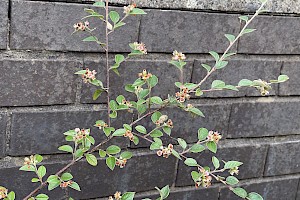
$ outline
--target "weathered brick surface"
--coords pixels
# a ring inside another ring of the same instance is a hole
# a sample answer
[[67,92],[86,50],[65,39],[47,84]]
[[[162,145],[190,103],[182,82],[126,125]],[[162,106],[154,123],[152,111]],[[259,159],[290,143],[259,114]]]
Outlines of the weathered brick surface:
[[77,199],[101,197],[112,195],[117,191],[125,192],[126,191],[135,191],[137,192],[151,190],[157,186],[162,187],[168,184],[171,184],[174,179],[175,171],[175,158],[165,159],[161,158],[153,154],[148,154],[144,155],[139,155],[130,159],[125,168],[121,169],[117,168],[112,172],[106,165],[104,160],[100,161],[97,167],[93,167],[85,162],[81,162],[77,165],[71,168],[72,174],[77,178],[78,182],[81,186],[82,192],[70,191],[71,196]]
[[297,28],[300,24],[299,19],[294,17],[274,16],[258,16],[255,20],[250,26],[252,29],[253,27],[258,30],[252,34],[246,35],[240,40],[238,52],[241,53],[269,54],[299,54],[300,50],[299,45],[295,45],[300,43],[299,32]]
[[245,103],[233,104],[230,121],[228,133],[229,138],[253,137],[272,136],[287,135],[294,134],[299,134],[300,127],[298,122],[298,118],[300,111],[299,102],[278,102],[262,103],[256,102],[258,103]]
[[[275,61],[260,60],[246,59],[233,59],[235,60],[230,60],[229,65],[224,69],[218,70],[203,84],[202,89],[211,89],[211,83],[215,80],[220,80],[224,81],[227,85],[238,85],[239,81],[243,79],[255,80],[260,79],[269,81],[270,80],[276,80],[280,73],[280,69],[283,62]],[[261,96],[260,92],[254,88],[241,88],[239,92],[233,91],[218,91],[206,93],[203,97],[231,97],[254,96]],[[197,60],[195,63],[192,81],[195,83],[200,82],[205,76],[208,72],[200,65],[208,62],[205,60]],[[269,95],[274,95],[278,93],[278,86],[275,84]],[[211,61],[207,63],[211,64]]]
[[300,84],[298,79],[300,75],[300,62],[284,62],[283,68],[281,74],[284,74],[289,76],[290,80],[284,83],[285,84],[280,84],[279,87],[279,93],[281,96],[298,95],[300,94]]
[[[264,199],[268,200],[269,199],[292,200],[296,198],[297,189],[299,180],[298,178],[287,178],[289,179],[268,180],[257,183],[247,184],[243,184],[242,186],[249,192],[256,192],[262,195]],[[234,193],[230,191],[226,188],[225,188],[221,190],[220,195],[220,200],[239,200],[242,198],[237,197]]]
[[7,115],[4,113],[0,113],[0,158],[4,157],[5,153],[6,145],[6,129],[7,119]]
[[[50,154],[59,152],[57,148],[65,143],[63,133],[71,129],[78,128],[92,128],[91,133],[95,138],[99,142],[104,139],[104,134],[95,127],[92,127],[98,119],[106,120],[106,111],[53,111],[51,112],[34,112],[14,113],[12,116],[12,125],[10,147],[9,153],[12,155],[27,155],[36,153],[43,154]],[[126,141],[124,139],[116,143],[118,143],[124,146]],[[121,120],[116,124],[116,127],[121,126]]]
[[40,105],[63,104],[67,104],[74,103],[75,99],[76,85],[76,76],[74,76],[74,71],[82,65],[81,62],[66,60],[32,60],[27,59],[23,60],[4,59],[0,60],[1,70],[1,79],[0,88],[1,86],[0,95],[4,98],[0,98],[0,106],[17,106]]
[[[74,30],[73,25],[74,24],[81,20],[81,18],[88,15],[88,14],[84,12],[84,8],[92,8],[92,6],[86,5],[43,2],[31,2],[16,0],[12,0],[11,39],[11,48],[14,49],[50,50],[61,51],[104,51],[96,43],[88,42],[82,42],[82,39],[90,35],[87,33],[78,33],[71,35]],[[137,41],[138,31],[139,17],[131,17],[131,19],[127,20],[127,28],[122,27],[121,29],[112,34],[111,41],[110,51],[130,51],[128,44],[131,42]],[[103,39],[104,27],[100,20],[90,19],[90,28],[97,27],[96,33],[100,32],[99,36]],[[94,9],[97,10],[103,15],[103,9]],[[121,14],[122,10],[118,8],[118,12]],[[100,28],[98,27],[100,23]]]
[[[263,176],[263,172],[267,150],[267,146],[257,145],[256,146],[248,145],[242,144],[244,145],[234,144],[233,143],[229,146],[225,146],[220,148],[215,156],[221,160],[229,161],[230,160],[237,160],[244,163],[240,168],[240,173],[236,178],[242,179],[255,178]],[[190,172],[196,169],[187,166],[182,162],[180,162],[179,165],[177,177],[176,182],[176,186],[180,186],[193,185],[194,183],[191,177]],[[211,157],[215,155],[207,150],[206,152],[196,155],[191,155],[197,159],[200,165],[213,167],[211,160]]]
[[277,175],[290,174],[299,173],[300,171],[300,156],[298,152],[299,152],[300,148],[300,142],[299,140],[297,141],[289,142],[287,143],[271,144],[269,150],[266,165],[265,172],[265,176],[273,176]]
[[8,24],[8,4],[9,0],[2,0],[0,3],[0,19],[1,17],[0,26],[0,49],[6,49],[7,43]]
[[176,49],[182,51],[190,53],[206,53],[209,51],[214,50],[220,52],[225,50],[228,45],[225,37],[224,36],[225,33],[236,34],[239,30],[240,25],[237,15],[231,15],[203,13],[199,12],[170,11],[148,10],[148,14],[142,17],[141,26],[140,40],[146,43],[148,46],[149,51],[156,52],[171,52]]
[[[207,199],[212,200],[218,200],[218,188],[198,189],[194,189],[194,188],[189,190],[185,189],[186,190],[178,189],[176,190],[172,189],[170,194],[168,198],[174,200],[192,200],[190,199],[197,200],[203,200]],[[138,200],[142,200],[144,198],[150,198],[155,199],[159,197],[159,195],[144,195],[146,196],[141,196],[134,199]]]

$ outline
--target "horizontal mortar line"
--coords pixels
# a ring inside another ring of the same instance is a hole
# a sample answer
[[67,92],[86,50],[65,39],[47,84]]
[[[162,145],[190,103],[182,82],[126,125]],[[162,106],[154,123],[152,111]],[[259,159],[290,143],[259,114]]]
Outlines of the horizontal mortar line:
[[[137,7],[145,9],[158,10],[183,11],[192,12],[203,13],[232,14],[238,14],[243,15],[254,14],[255,11],[249,11],[245,10],[235,11],[223,10],[203,9],[196,8],[178,7],[162,7],[144,6],[142,5]],[[50,2],[46,0],[38,0],[40,1],[32,0],[25,0],[23,1],[41,2],[45,2],[52,3],[52,2],[65,4],[63,3],[73,4],[86,5],[90,5],[95,2],[91,1],[83,1],[71,2],[66,0],[64,1],[54,0]],[[264,12],[266,13],[261,13],[260,15],[274,16],[291,17],[289,16],[295,17],[293,16],[297,17],[300,16],[300,13],[296,13],[276,12]],[[129,4],[117,3],[108,3],[113,7],[124,7],[122,6],[127,5]]]

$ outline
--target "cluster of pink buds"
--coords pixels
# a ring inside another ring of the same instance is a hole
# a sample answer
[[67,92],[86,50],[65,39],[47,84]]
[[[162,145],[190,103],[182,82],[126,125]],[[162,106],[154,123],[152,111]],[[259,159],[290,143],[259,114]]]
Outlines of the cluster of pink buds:
[[95,126],[99,128],[101,130],[103,128],[104,128],[108,127],[108,123],[107,125],[104,121],[103,123],[96,124]]
[[24,165],[28,167],[29,170],[31,166],[31,165],[35,164],[35,160],[33,155],[31,155],[30,158],[26,157],[24,159]]
[[116,192],[114,195],[114,197],[110,196],[108,200],[121,200],[122,197],[121,192]]
[[179,52],[175,50],[174,52],[173,50],[173,55],[172,60],[178,61],[182,61],[186,59],[186,56],[181,52]]
[[68,181],[60,183],[60,187],[62,188],[66,188],[74,182],[71,180]]
[[169,144],[167,148],[166,146],[165,149],[162,145],[161,148],[161,149],[157,151],[157,155],[159,156],[163,156],[164,158],[168,158],[172,153],[173,149],[173,145],[171,144]]
[[134,42],[133,44],[134,50],[137,50],[143,53],[143,54],[147,54],[147,49],[145,44],[143,43]]
[[77,31],[84,31],[88,28],[89,24],[89,22],[87,21],[83,22],[80,22],[73,25],[73,26],[76,32]]
[[146,80],[152,77],[152,74],[147,72],[148,71],[144,69],[143,72],[138,74],[138,75],[142,80]]
[[213,142],[218,143],[219,141],[222,137],[218,132],[210,131],[209,132],[207,138],[208,141],[215,141]]
[[134,140],[134,136],[132,132],[130,130],[126,130],[125,135],[124,133],[124,137],[128,137],[130,141],[133,141]]
[[94,70],[92,70],[92,71],[87,68],[86,67],[86,71],[85,74],[82,74],[82,78],[85,84],[86,83],[87,83],[92,80],[95,80],[96,79],[95,75],[98,73]]
[[199,180],[199,182],[198,180],[195,184],[195,185],[197,189],[200,185],[201,186],[205,188],[209,188],[207,187],[211,186],[212,177],[210,175],[208,171],[202,168],[200,169],[199,170],[199,171],[202,175]]
[[234,174],[238,175],[239,173],[239,167],[235,167],[231,169],[230,168],[229,172],[231,175],[235,175]]
[[124,168],[127,162],[127,159],[123,159],[120,157],[121,158],[116,160],[116,165],[120,167],[120,168]]
[[90,133],[90,130],[88,129],[81,129],[77,128],[75,129],[76,135],[74,136],[74,140],[77,141],[87,137]]
[[170,127],[168,128],[173,128],[173,123],[171,119],[170,118],[169,120],[167,115],[163,115],[155,122],[156,126],[160,126],[162,125]]
[[128,15],[136,6],[136,4],[131,4],[133,5],[124,6],[124,13]]
[[6,188],[2,187],[0,187],[0,199],[2,199],[6,198],[8,194],[8,190]]
[[121,105],[125,105],[129,107],[132,107],[132,105],[130,101],[123,99]]
[[181,86],[180,91],[181,92],[177,92],[175,95],[178,100],[178,102],[183,103],[188,99],[190,99],[190,95],[188,93],[189,91],[187,87],[183,86]]

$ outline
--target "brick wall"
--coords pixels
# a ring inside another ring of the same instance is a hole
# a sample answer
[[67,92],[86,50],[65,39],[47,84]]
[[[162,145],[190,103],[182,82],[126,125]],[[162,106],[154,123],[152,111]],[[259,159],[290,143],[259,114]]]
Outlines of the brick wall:
[[[19,200],[36,186],[30,183],[31,174],[18,171],[25,156],[38,153],[44,155],[49,174],[62,167],[71,158],[58,151],[57,147],[64,143],[63,132],[78,127],[91,128],[96,120],[106,117],[104,97],[95,102],[91,98],[93,88],[82,84],[79,78],[73,75],[76,70],[86,67],[99,71],[99,79],[105,80],[104,59],[103,51],[94,45],[81,42],[82,35],[71,35],[73,29],[72,25],[84,15],[83,8],[92,6],[85,1],[73,1],[60,0],[56,2],[15,0],[0,0],[0,66],[1,70],[0,95],[0,184],[16,191]],[[286,14],[300,11],[291,5],[291,10],[277,9],[273,7],[272,11],[286,13],[275,17],[271,14],[258,17],[252,26],[258,29],[255,33],[241,39],[235,49],[239,53],[224,70],[219,71],[206,83],[216,78],[235,85],[243,78],[254,79],[272,79],[281,74],[289,74],[290,82],[274,87],[269,97],[260,97],[259,93],[251,89],[245,89],[238,92],[226,92],[212,93],[200,99],[191,100],[206,114],[206,118],[186,120],[187,114],[171,108],[166,111],[176,124],[186,122],[180,127],[174,126],[174,136],[186,138],[189,143],[195,143],[197,128],[204,127],[222,132],[225,138],[221,143],[218,157],[225,160],[239,160],[246,163],[240,168],[241,172],[238,177],[247,190],[259,192],[268,200],[300,200],[299,180],[300,176],[300,98],[300,85],[299,81],[300,71],[300,18],[296,15]],[[180,75],[167,63],[173,50],[177,49],[186,53],[188,58],[188,64],[185,70],[185,80],[195,82],[203,77],[205,73],[200,63],[212,61],[207,52],[211,50],[222,52],[226,47],[225,33],[237,33],[240,29],[239,14],[250,10],[236,10],[232,7],[225,7],[239,13],[226,13],[222,7],[211,7],[221,12],[213,12],[201,10],[188,10],[189,6],[161,6],[173,9],[165,10],[150,8],[154,4],[142,2],[144,7],[148,7],[146,16],[130,18],[128,26],[117,32],[111,38],[111,53],[125,53],[129,51],[127,44],[136,41],[144,41],[147,45],[150,54],[145,57],[124,63],[120,70],[126,74],[136,74],[144,68],[149,69],[159,77],[160,81],[156,94],[173,94],[176,90],[173,84]],[[222,185],[216,184],[209,189],[194,189],[190,176],[190,169],[173,158],[161,159],[145,148],[146,143],[141,143],[139,148],[133,148],[134,157],[123,170],[110,171],[101,159],[98,166],[94,168],[82,161],[70,169],[76,180],[82,187],[82,192],[67,191],[76,199],[104,198],[117,191],[139,191],[138,199],[148,196],[155,197],[154,186],[162,187],[167,184],[172,186],[171,200],[205,199],[214,200],[232,200],[237,198]],[[112,97],[123,91],[124,85],[135,80],[133,75],[120,77],[111,74],[113,92]],[[63,199],[67,192],[57,189],[49,195],[53,199]],[[203,162],[210,163],[211,154],[206,152],[200,156]],[[125,149],[134,146],[121,140],[116,142]],[[125,124],[130,116],[126,114],[122,118]],[[115,127],[121,126],[121,122],[114,122]],[[104,136],[96,136],[97,141],[101,140]],[[97,135],[97,129],[92,129],[93,134]],[[179,7],[184,8],[181,12]],[[117,1],[123,3],[127,1]]]

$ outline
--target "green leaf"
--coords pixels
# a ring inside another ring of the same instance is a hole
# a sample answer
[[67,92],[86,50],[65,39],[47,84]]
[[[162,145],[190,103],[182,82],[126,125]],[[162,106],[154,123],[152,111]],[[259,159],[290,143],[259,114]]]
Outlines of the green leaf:
[[213,51],[210,51],[209,54],[213,56],[212,57],[217,61],[215,62],[219,61],[220,57],[219,54]]
[[61,182],[59,181],[61,180],[56,179],[54,180],[50,181],[52,182],[47,182],[49,183],[48,186],[48,190],[50,191],[54,189],[59,186]]
[[226,179],[226,183],[230,185],[235,185],[239,183],[239,181],[236,177],[232,176],[228,176]]
[[128,151],[125,151],[121,153],[120,158],[122,157],[122,159],[128,159],[132,158],[133,154],[132,153]]
[[118,12],[114,11],[110,11],[109,16],[113,23],[115,24],[120,20],[120,16],[119,16]]
[[129,130],[132,131],[132,127],[131,126],[127,124],[123,124],[123,128],[124,126],[125,130]]
[[162,199],[166,199],[169,195],[170,193],[170,189],[168,184],[167,186],[163,187],[160,191],[160,196]]
[[206,117],[205,116],[202,112],[202,110],[201,112],[198,108],[192,107],[194,108],[190,108],[189,111],[194,114],[202,117]]
[[115,100],[111,100],[109,104],[109,105],[112,111],[113,110],[114,111],[118,109],[118,105],[116,101]]
[[152,88],[157,85],[158,81],[158,80],[157,76],[153,75],[151,75],[153,76],[149,78],[149,84],[151,88]]
[[252,192],[248,194],[247,198],[250,200],[263,200],[263,197],[257,193],[253,192]]
[[55,182],[58,180],[58,176],[56,175],[50,175],[47,179],[47,181],[48,183]]
[[191,167],[198,166],[198,164],[196,160],[192,158],[187,158],[184,162],[186,165]]
[[191,174],[191,176],[194,181],[195,182],[200,180],[198,179],[202,176],[201,175],[200,173],[196,171],[192,171]]
[[228,61],[218,61],[216,64],[216,69],[221,69],[227,66],[228,65]]
[[289,77],[286,75],[280,75],[278,78],[278,82],[281,83],[285,82],[285,81],[289,80]]
[[160,149],[160,148],[162,145],[163,144],[161,139],[157,138],[153,138],[154,142],[150,145],[150,150],[153,150]]
[[198,88],[195,93],[196,96],[202,96],[203,94],[203,93],[200,88]]
[[183,149],[183,150],[187,148],[187,144],[185,140],[181,138],[178,138],[177,140],[179,144]]
[[78,158],[82,156],[83,156],[84,153],[82,149],[77,149],[75,153],[75,157]]
[[228,53],[224,55],[224,60],[229,57],[234,56],[232,55],[236,55],[236,53]]
[[214,156],[212,158],[212,160],[213,164],[216,170],[217,169],[220,167],[220,161],[218,160],[219,159]]
[[15,196],[15,192],[12,191],[8,193],[10,194],[7,195],[7,199],[10,200],[15,200],[16,194]]
[[20,168],[18,169],[22,171],[35,172],[35,168],[31,165],[25,165]]
[[242,198],[246,198],[247,197],[247,193],[243,188],[237,187],[239,188],[233,188],[233,190],[232,191],[238,196]]
[[98,41],[97,37],[93,36],[88,36],[90,37],[86,37],[86,38],[82,40],[85,42],[97,42]]
[[93,166],[97,166],[97,158],[92,154],[86,154],[85,156],[88,163]]
[[75,190],[80,191],[81,191],[80,187],[77,183],[73,181],[71,185],[69,185],[69,187]]
[[122,55],[120,54],[116,54],[118,55],[115,55],[115,62],[118,64],[122,63],[125,59],[126,58]]
[[120,28],[121,27],[127,24],[121,21],[117,23],[116,23],[114,27],[114,29]]
[[105,8],[105,3],[101,1],[97,2],[96,1],[93,5],[98,7],[102,7]]
[[45,166],[41,166],[38,168],[38,172],[37,172],[39,177],[41,177],[41,178],[45,176],[46,174],[46,167]]
[[250,33],[256,31],[256,29],[246,29],[241,33],[244,34]]
[[147,14],[147,13],[143,11],[144,10],[138,8],[134,8],[129,14],[134,15],[142,15]]
[[73,148],[69,145],[65,145],[61,146],[58,148],[59,150],[71,153],[73,153]]
[[43,158],[41,155],[37,154],[33,156],[35,157],[34,158],[36,161],[38,163],[42,162]]
[[163,136],[163,133],[159,130],[156,130],[152,131],[153,132],[149,135],[153,138],[157,138]]
[[32,178],[31,182],[35,183],[41,181],[37,178]]
[[79,71],[78,71],[74,74],[78,75],[82,75],[86,73],[86,70],[81,70]]
[[247,16],[240,16],[239,19],[240,19],[247,22],[249,19],[249,17]]
[[133,136],[133,143],[136,145],[138,145],[139,141],[139,138],[137,136]]
[[113,145],[109,146],[106,150],[107,154],[116,154],[120,152],[121,151],[120,147],[119,147],[115,145]]
[[206,64],[201,64],[203,68],[205,68],[209,73],[212,67]]
[[238,84],[238,86],[251,86],[253,83],[253,81],[246,79],[242,79]]
[[125,134],[126,130],[124,129],[118,129],[111,135],[114,136],[123,136]]
[[121,200],[133,200],[135,195],[135,192],[127,192],[123,194],[121,198]]
[[170,136],[171,134],[171,128],[167,126],[165,126],[164,125],[163,130],[166,134]]
[[134,128],[140,133],[146,134],[147,132],[146,128],[143,126],[139,125]]
[[202,145],[198,144],[194,144],[191,148],[190,152],[195,153],[199,153],[205,150],[205,147]]
[[45,194],[38,194],[35,198],[35,200],[47,200],[50,198]]
[[106,165],[112,170],[114,170],[116,162],[116,158],[114,157],[108,157],[106,160]]
[[161,113],[157,111],[158,112],[153,113],[151,117],[152,122],[154,123],[163,115]]
[[98,99],[101,95],[104,90],[100,89],[98,89],[94,92],[93,97],[93,99],[94,101]]
[[207,147],[211,152],[216,153],[217,151],[217,146],[215,142],[211,141],[210,141],[206,143]]
[[177,158],[181,160],[182,160],[182,159],[178,152],[173,149],[172,151],[172,155],[173,155]]
[[225,87],[226,86],[225,82],[224,82],[220,80],[214,80],[212,83],[211,88],[214,89],[221,89]]
[[224,88],[224,89],[236,91],[239,91],[236,86],[230,85],[226,85]]
[[225,34],[225,36],[229,41],[231,44],[236,38],[234,35],[230,34]]
[[114,111],[110,113],[109,116],[109,117],[113,119],[117,117],[117,113],[118,112]]
[[151,102],[155,104],[159,105],[163,104],[163,101],[160,97],[156,96],[155,97],[151,97]]
[[238,161],[229,161],[225,163],[224,168],[225,169],[230,169],[241,166],[243,163]]
[[176,67],[180,70],[183,70],[183,68],[180,62],[178,61],[173,61],[175,60],[169,62],[169,64],[171,64]]
[[199,128],[198,131],[198,140],[201,141],[206,140],[206,139],[208,135],[208,130],[205,128]]
[[68,181],[72,179],[73,177],[71,173],[63,173],[61,177],[62,180],[64,181]]
[[90,83],[96,86],[98,86],[103,87],[103,83],[99,80],[96,79],[92,80],[91,79]]
[[102,158],[106,157],[106,152],[105,151],[100,149],[99,152],[100,157]]

